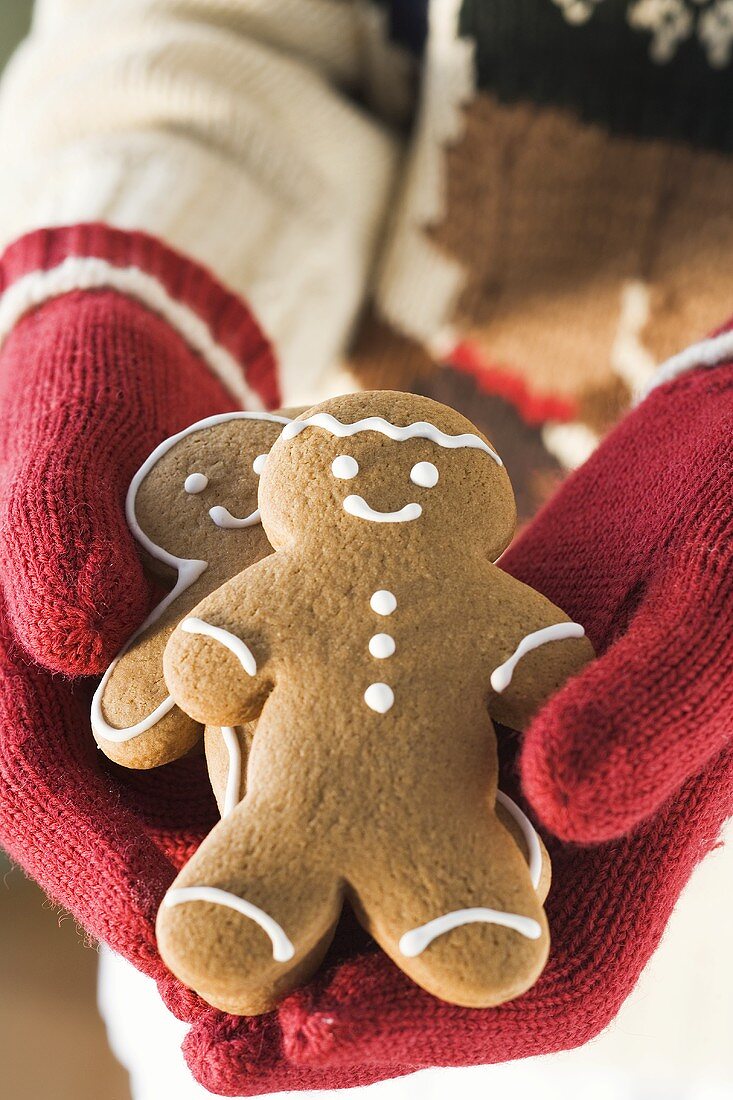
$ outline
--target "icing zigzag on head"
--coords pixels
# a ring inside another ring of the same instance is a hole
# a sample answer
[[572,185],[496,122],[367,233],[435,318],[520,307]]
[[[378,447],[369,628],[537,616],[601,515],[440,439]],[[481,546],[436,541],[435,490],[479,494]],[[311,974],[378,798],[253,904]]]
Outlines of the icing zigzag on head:
[[481,450],[488,454],[499,466],[504,466],[501,458],[489,445],[476,434],[468,433],[449,435],[428,422],[421,421],[405,426],[396,425],[379,416],[368,417],[350,424],[344,423],[327,413],[317,413],[302,420],[294,420],[285,427],[282,433],[282,438],[288,440],[295,437],[308,427],[319,427],[340,438],[347,437],[366,431],[375,431],[395,441],[404,441],[415,438],[427,439],[446,449],[472,448]]

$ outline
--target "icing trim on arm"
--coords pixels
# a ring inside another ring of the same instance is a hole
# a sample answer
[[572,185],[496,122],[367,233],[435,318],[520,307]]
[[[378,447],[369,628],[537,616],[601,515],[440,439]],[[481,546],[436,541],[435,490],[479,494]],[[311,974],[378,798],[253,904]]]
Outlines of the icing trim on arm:
[[282,432],[282,438],[286,440],[292,439],[308,427],[320,427],[337,437],[348,437],[364,431],[375,431],[395,441],[404,441],[415,438],[427,439],[447,449],[466,448],[480,449],[489,455],[499,466],[503,465],[501,458],[489,445],[476,434],[468,433],[449,435],[428,422],[417,422],[403,427],[394,424],[381,417],[368,417],[350,424],[342,423],[329,413],[317,413],[302,420],[292,420]]
[[207,886],[194,886],[170,889],[163,899],[163,905],[167,908],[190,902],[204,902],[233,909],[254,922],[267,934],[272,943],[274,960],[278,962],[287,962],[295,955],[295,948],[279,923],[259,907],[236,895],[215,887]]
[[552,625],[531,633],[523,638],[512,655],[492,672],[490,681],[492,689],[499,695],[508,688],[512,680],[514,671],[521,658],[530,652],[549,642],[583,637],[585,633],[584,629],[580,624],[569,622]]
[[160,618],[167,608],[201,576],[208,566],[207,561],[177,557],[156,544],[143,532],[138,522],[135,511],[137,494],[143,480],[156,464],[171,448],[191,434],[234,420],[246,420],[265,421],[283,425],[290,423],[289,418],[272,413],[260,412],[237,411],[214,415],[196,422],[160,443],[133,476],[127,493],[125,510],[128,525],[137,542],[155,559],[177,571],[175,586],[154,609],[129,639],[111,663],[94,693],[91,710],[92,729],[98,737],[116,743],[123,743],[149,730],[173,708],[174,702],[169,695],[148,715],[130,727],[116,728],[107,723],[102,711],[102,698],[114,669],[120,659],[143,633]]
[[187,633],[206,636],[224,646],[232,652],[249,676],[255,676],[257,672],[257,666],[255,658],[251,651],[244,641],[232,633],[223,628],[212,625],[197,617],[193,616],[185,618],[180,625],[180,629]]
[[91,723],[93,731],[97,736],[114,743],[123,743],[132,739],[149,730],[174,708],[174,699],[169,695],[150,713],[133,725],[119,728],[111,726],[104,717],[102,710],[102,699],[110,678],[119,660],[129,649],[139,636],[153,624],[177,598],[201,576],[208,566],[207,561],[191,559],[175,559],[178,563],[178,575],[175,586],[153,610],[124,646],[108,667],[93,696],[91,711]]

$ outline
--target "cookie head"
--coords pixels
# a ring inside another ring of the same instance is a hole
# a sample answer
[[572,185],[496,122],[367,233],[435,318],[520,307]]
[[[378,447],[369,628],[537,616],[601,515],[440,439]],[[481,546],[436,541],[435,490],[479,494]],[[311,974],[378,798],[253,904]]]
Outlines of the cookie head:
[[232,540],[260,524],[257,498],[259,479],[267,453],[287,421],[286,417],[263,413],[230,413],[211,417],[192,426],[160,445],[133,479],[127,499],[128,521],[138,540],[154,562],[174,565],[165,559],[202,559],[213,562],[230,550]]
[[513,492],[503,464],[488,440],[461,414],[428,398],[392,391],[376,391],[344,395],[312,408],[288,425],[271,451],[262,476],[260,498],[263,525],[275,549],[294,543],[335,538],[341,544],[355,541],[411,547],[431,546],[465,551],[472,547],[494,561],[510,541],[516,520]]

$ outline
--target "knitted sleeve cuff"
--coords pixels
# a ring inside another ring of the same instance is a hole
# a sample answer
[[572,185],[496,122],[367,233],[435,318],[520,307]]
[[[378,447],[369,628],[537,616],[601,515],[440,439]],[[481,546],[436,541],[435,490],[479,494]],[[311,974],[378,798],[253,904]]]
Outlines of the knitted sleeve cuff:
[[733,318],[731,318],[710,337],[692,345],[667,360],[659,366],[641,395],[642,399],[656,388],[698,368],[707,368],[714,367],[733,359]]
[[44,302],[75,290],[109,288],[136,300],[164,319],[197,353],[240,405],[249,408],[272,408],[280,404],[280,389],[272,348],[243,300],[224,287],[207,269],[146,233],[119,230],[97,222],[63,227],[38,229],[21,237],[8,246],[0,258],[0,347],[22,316]]

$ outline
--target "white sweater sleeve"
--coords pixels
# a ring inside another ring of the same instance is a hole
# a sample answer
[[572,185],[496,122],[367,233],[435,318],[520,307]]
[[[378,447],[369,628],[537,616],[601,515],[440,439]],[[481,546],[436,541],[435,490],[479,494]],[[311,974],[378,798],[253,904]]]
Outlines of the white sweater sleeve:
[[396,116],[404,107],[409,74],[406,59],[381,39],[378,13],[346,0],[38,0],[31,34],[12,59],[0,87],[0,147],[4,151],[0,190],[0,247],[34,227],[100,220],[120,228],[146,230],[202,262],[249,301],[277,348],[286,403],[306,403],[350,387],[339,361],[367,292],[390,201],[400,148],[387,123],[349,98],[376,99]]

